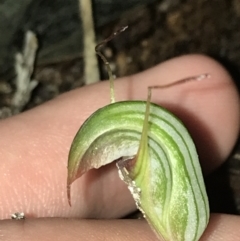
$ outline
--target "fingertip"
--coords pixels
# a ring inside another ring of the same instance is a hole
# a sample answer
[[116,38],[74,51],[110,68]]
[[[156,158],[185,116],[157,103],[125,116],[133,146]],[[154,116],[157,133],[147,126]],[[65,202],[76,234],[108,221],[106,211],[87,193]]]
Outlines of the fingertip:
[[196,55],[187,55],[175,58],[165,62],[158,66],[132,77],[133,85],[138,86],[133,94],[134,98],[139,98],[144,99],[146,86],[153,85],[162,85],[171,83],[184,78],[206,73],[210,74],[210,78],[195,83],[191,82],[166,89],[162,89],[153,93],[152,101],[164,106],[175,114],[185,123],[193,138],[198,150],[204,172],[208,173],[217,167],[222,164],[231,151],[238,137],[240,122],[240,115],[239,96],[235,85],[230,75],[223,66],[212,58],[202,55],[194,54]]

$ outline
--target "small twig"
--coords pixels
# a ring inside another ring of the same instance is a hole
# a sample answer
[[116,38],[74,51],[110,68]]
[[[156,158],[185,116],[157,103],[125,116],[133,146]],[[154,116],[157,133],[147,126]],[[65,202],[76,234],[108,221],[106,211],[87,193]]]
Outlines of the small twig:
[[16,91],[13,97],[12,102],[12,103],[14,107],[14,112],[16,113],[20,112],[25,105],[26,105],[30,98],[32,90],[37,86],[38,82],[35,80],[31,80],[31,76],[33,72],[34,65],[38,44],[37,39],[34,33],[30,31],[27,31],[25,39],[25,44],[23,49],[23,53],[17,53],[15,57],[16,85]]
[[94,24],[92,10],[92,1],[90,0],[79,0],[79,10],[81,15],[83,30],[83,35],[84,63],[85,61],[84,68],[84,73],[85,83],[86,85],[98,82],[100,78],[98,64],[97,55],[96,57],[95,48],[96,44],[95,37]]

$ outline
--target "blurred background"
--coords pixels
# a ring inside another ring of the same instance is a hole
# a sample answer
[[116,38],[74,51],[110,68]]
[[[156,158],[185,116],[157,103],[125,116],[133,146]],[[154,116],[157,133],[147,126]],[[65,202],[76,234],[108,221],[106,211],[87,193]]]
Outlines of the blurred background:
[[[95,57],[94,48],[96,44],[113,33],[122,26],[129,25],[128,30],[114,39],[101,49],[108,59],[115,75],[120,77],[142,71],[173,57],[190,53],[201,53],[212,57],[222,63],[228,69],[239,89],[240,69],[240,0],[132,0],[125,1],[119,0],[56,0],[52,1],[44,0],[0,0],[0,118],[5,118],[31,108],[55,97],[61,93],[89,84],[88,80],[107,79],[103,63]],[[207,188],[210,194],[211,211],[240,214],[240,147],[239,142],[226,164],[206,178]],[[88,72],[89,68],[95,73],[92,78]]]

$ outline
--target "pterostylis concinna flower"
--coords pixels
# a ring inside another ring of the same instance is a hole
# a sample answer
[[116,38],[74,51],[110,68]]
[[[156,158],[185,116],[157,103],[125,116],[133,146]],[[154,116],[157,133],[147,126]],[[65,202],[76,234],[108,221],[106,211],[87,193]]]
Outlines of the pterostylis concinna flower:
[[77,133],[72,143],[69,155],[68,166],[67,190],[69,203],[71,202],[70,191],[71,184],[89,170],[93,168],[99,168],[116,160],[120,178],[128,185],[137,206],[160,239],[167,241],[195,241],[199,240],[208,223],[209,217],[209,205],[201,169],[195,146],[187,130],[181,121],[167,110],[151,102],[151,92],[153,88],[169,88],[190,81],[197,81],[209,77],[205,74],[180,80],[168,85],[149,87],[147,101],[129,101],[115,102],[114,96],[113,79],[109,64],[105,58],[99,51],[99,47],[124,30],[123,28],[96,46],[96,50],[107,66],[110,79],[111,99],[112,103],[96,111],[86,120]]

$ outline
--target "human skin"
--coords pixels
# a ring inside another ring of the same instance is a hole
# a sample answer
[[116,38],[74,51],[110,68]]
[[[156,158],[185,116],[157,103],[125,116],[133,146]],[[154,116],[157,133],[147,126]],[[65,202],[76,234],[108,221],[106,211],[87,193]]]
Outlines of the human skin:
[[[0,184],[0,241],[54,240],[101,240],[112,241],[143,240],[148,241],[157,239],[145,220],[129,220],[117,219],[135,210],[135,204],[126,186],[118,177],[117,170],[114,163],[98,170],[93,170],[76,181],[72,186],[72,208],[68,205],[66,192],[67,164],[68,152],[73,138],[78,129],[86,119],[99,108],[109,104],[109,82],[102,82],[97,84],[81,88],[62,95],[54,100],[19,115],[0,122]],[[228,73],[216,62],[208,57],[197,55],[189,55],[170,60],[142,73],[122,78],[115,81],[116,100],[123,100],[137,99],[146,100],[148,86],[164,84],[187,77],[209,72],[211,78],[200,81],[194,81],[167,89],[153,90],[152,101],[166,107],[181,118],[191,133],[198,149],[204,175],[208,174],[222,164],[232,149],[236,141],[239,129],[239,98],[235,87]],[[207,228],[201,240],[205,241],[222,240],[240,240],[240,217],[222,214],[212,214]],[[14,212],[24,212],[27,219],[19,221],[7,220]],[[91,218],[100,220],[85,220]]]

